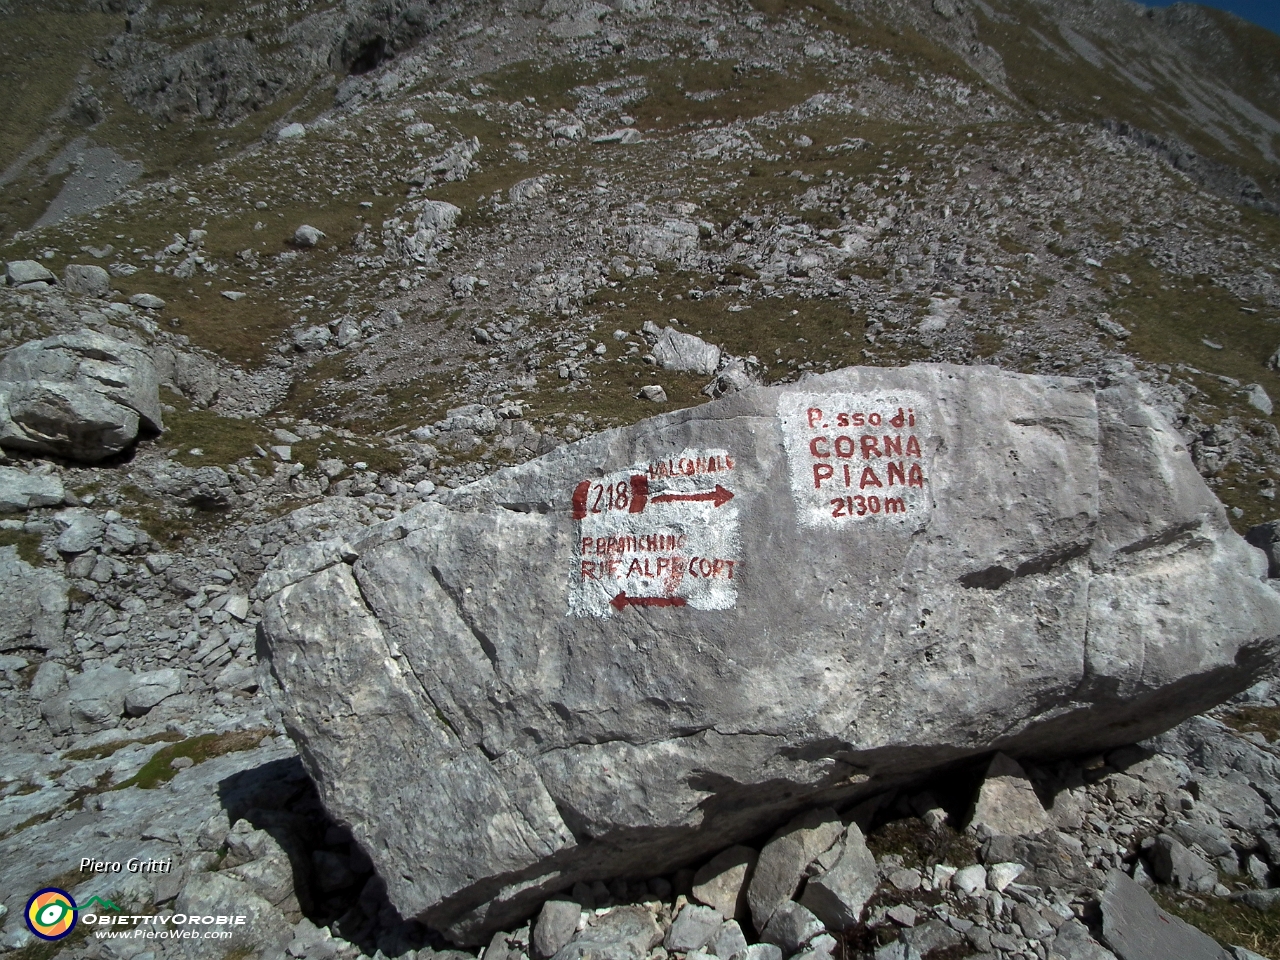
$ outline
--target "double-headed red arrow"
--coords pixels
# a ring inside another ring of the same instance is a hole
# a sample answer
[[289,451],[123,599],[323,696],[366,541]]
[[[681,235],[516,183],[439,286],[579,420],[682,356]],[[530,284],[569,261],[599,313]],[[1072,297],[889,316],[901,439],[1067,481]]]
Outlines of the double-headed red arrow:
[[610,602],[611,606],[620,611],[630,606],[675,607],[683,606],[687,604],[686,598],[676,596],[666,597],[631,597],[621,590]]
[[713,491],[686,494],[666,493],[651,497],[649,502],[656,503],[684,501],[689,502],[712,502],[715,507],[722,506],[734,497],[733,493],[717,483]]

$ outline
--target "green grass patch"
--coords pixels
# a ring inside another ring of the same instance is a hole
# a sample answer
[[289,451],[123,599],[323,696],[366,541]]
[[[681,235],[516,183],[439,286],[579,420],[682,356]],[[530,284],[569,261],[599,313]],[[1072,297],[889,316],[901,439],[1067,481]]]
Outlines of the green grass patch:
[[1004,338],[994,333],[987,331],[979,331],[973,335],[973,349],[975,356],[984,359],[989,359],[998,354],[1004,345]]
[[[627,331],[629,343],[644,344],[638,332],[647,320],[665,328],[674,317],[676,330],[695,334],[733,354],[760,360],[768,383],[794,379],[803,368],[818,371],[867,362],[862,355],[865,320],[842,301],[831,299],[721,297],[677,300],[676,295],[707,284],[706,276],[678,271],[630,281],[615,288],[603,288],[586,300],[595,322],[581,333],[582,339],[605,343],[608,353],[598,360],[588,351],[583,354],[590,377],[575,389],[557,375],[557,358],[547,360],[539,372],[537,390],[520,398],[533,420],[583,414],[599,429],[629,424],[659,412],[707,403],[701,391],[711,378],[665,370],[642,362],[647,346],[638,355],[628,355],[628,343],[614,340],[615,329]],[[636,399],[640,387],[652,384],[661,385],[669,398],[664,405]],[[734,312],[729,306],[750,308]]]
[[1219,716],[1223,722],[1238,732],[1259,732],[1270,742],[1280,738],[1280,708],[1255,706],[1246,706]]
[[182,541],[195,535],[202,528],[215,522],[223,516],[209,511],[200,511],[193,507],[173,507],[151,497],[135,485],[125,484],[120,488],[121,500],[117,507],[123,515],[138,522],[148,535],[164,547],[174,547]]
[[[1204,156],[1243,170],[1262,183],[1275,177],[1274,167],[1252,139],[1232,137],[1233,150],[1214,137],[1203,123],[1184,114],[1195,112],[1173,80],[1153,75],[1151,89],[1143,91],[1119,73],[1133,54],[1093,34],[1089,40],[1111,61],[1100,68],[1073,51],[1052,20],[1024,4],[997,0],[988,7],[975,8],[979,40],[994,47],[1000,54],[1011,90],[1033,109],[1056,113],[1068,122],[1095,123],[1105,119],[1120,120],[1163,136],[1179,137]],[[1236,83],[1238,93],[1264,111],[1274,101],[1276,57],[1280,57],[1280,45],[1273,34],[1252,26],[1233,35],[1234,47],[1209,40],[1198,52],[1206,65],[1219,61],[1214,76],[1226,83]],[[1036,34],[1055,45],[1048,50]],[[1192,38],[1184,31],[1178,40]],[[982,12],[994,8],[994,17]],[[1231,18],[1217,16],[1223,24]]]
[[877,858],[892,854],[901,856],[905,866],[922,869],[941,863],[960,868],[978,863],[978,846],[973,839],[944,824],[937,830],[930,829],[922,820],[914,817],[890,821],[872,830],[866,837],[868,847]]
[[[173,457],[184,465],[194,467],[214,465],[225,466],[245,458],[256,458],[255,444],[265,449],[274,442],[258,421],[229,418],[191,405],[187,400],[165,389],[163,393],[163,400],[175,408],[174,412],[166,412],[164,416],[166,429],[158,442],[166,447],[180,451]],[[203,450],[202,454],[194,455],[189,452],[193,449]]]
[[747,119],[790,108],[814,94],[830,88],[830,75],[806,65],[790,69],[763,67],[729,59],[710,59],[681,48],[662,60],[621,59],[593,63],[571,62],[548,65],[540,61],[520,61],[480,78],[506,100],[535,96],[539,108],[546,110],[572,110],[579,102],[574,89],[591,84],[609,84],[610,91],[643,87],[647,95],[627,104],[622,110],[636,119],[634,126],[642,130],[663,130],[705,121],[722,123],[737,119]]
[[[295,379],[278,411],[293,416],[344,428],[371,437],[405,426],[433,422],[443,416],[452,392],[450,383],[443,375],[431,374],[400,383],[382,384],[367,390],[359,385],[360,372],[347,363],[347,357],[327,357],[312,365],[304,375]],[[374,440],[369,448],[360,442],[325,435],[320,439],[294,444],[293,459],[311,465],[324,457],[364,460],[374,469],[398,469],[399,457]]]
[[547,63],[539,58],[515,62],[490,73],[481,75],[478,80],[491,88],[494,96],[507,101],[521,101],[533,96],[538,108],[545,111],[572,110],[579,102],[572,92],[575,88],[616,78],[621,71],[614,61],[567,60]]
[[[1108,259],[1098,278],[1111,285],[1110,311],[1114,319],[1130,329],[1132,335],[1126,342],[1127,348],[1151,363],[1185,363],[1212,374],[1224,375],[1245,383],[1259,382],[1271,396],[1280,397],[1280,377],[1264,365],[1280,340],[1280,327],[1266,321],[1267,313],[1248,313],[1240,308],[1266,309],[1262,302],[1244,302],[1203,275],[1194,277],[1175,276],[1158,269],[1139,253]],[[1231,411],[1256,418],[1263,415],[1240,397],[1224,391],[1223,402]],[[1132,280],[1128,286],[1117,279],[1122,272]],[[1205,340],[1220,346],[1220,350],[1206,344]]]
[[6,960],[49,960],[61,954],[68,957],[76,957],[88,938],[90,928],[78,923],[68,936],[58,941],[37,941],[17,950],[5,954]]
[[349,412],[362,396],[355,386],[360,371],[350,361],[350,356],[336,355],[322,357],[309,364],[305,370],[297,372],[291,381],[286,396],[276,411],[298,418],[305,417],[316,422],[338,425],[344,413]]
[[207,734],[183,740],[160,749],[137,774],[111,789],[119,790],[135,787],[142,789],[153,789],[171,780],[179,772],[171,765],[174,759],[185,757],[197,764],[216,757],[231,753],[254,749],[270,731],[258,730],[235,731],[222,734]]
[[[249,145],[286,114],[296,120],[308,120],[330,105],[336,80],[332,78],[282,91],[278,98],[230,124],[222,120],[183,116],[171,122],[159,121],[134,109],[120,92],[115,74],[94,62],[92,55],[125,30],[125,16],[98,12],[68,13],[49,10],[47,4],[19,0],[16,10],[6,11],[4,36],[0,38],[0,98],[6,105],[6,122],[0,132],[0,171],[37,142],[42,147],[0,197],[0,234],[31,227],[59,191],[63,177],[43,173],[48,158],[74,136],[86,135],[92,145],[113,147],[127,159],[142,162],[145,180],[202,168]],[[258,4],[247,8],[238,0],[176,0],[165,4],[146,35],[177,50],[226,29],[234,36],[255,36],[263,52],[280,47],[292,11],[286,5]],[[52,115],[67,102],[78,81],[92,85],[105,117],[88,131],[69,122],[53,123]],[[314,9],[329,4],[306,4]]]
[[114,741],[94,747],[72,750],[60,755],[63,761],[75,761],[98,760],[110,756],[124,748],[136,744],[152,744],[160,742],[174,742],[182,739],[181,735],[170,731],[165,731],[141,739]]
[[1244,947],[1265,957],[1280,957],[1280,906],[1262,912],[1242,904],[1214,898],[1184,900],[1158,892],[1154,898],[1162,908],[1204,932],[1222,944]]
[[5,169],[47,130],[50,115],[60,107],[74,89],[76,76],[91,52],[107,38],[124,30],[124,16],[104,13],[69,13],[51,9],[47,3],[19,2],[14,9],[6,9],[4,28],[0,33],[0,101],[5,104],[5,121],[0,126],[0,170]]
[[883,65],[882,68],[905,77],[909,67],[950,75],[969,83],[985,84],[964,60],[949,49],[933,42],[911,26],[901,27],[886,20],[874,17],[861,17],[833,0],[751,0],[751,6],[770,17],[777,19],[801,18],[813,31],[828,30],[841,36],[851,44],[889,52],[899,64]]
[[[612,339],[614,329],[626,330],[634,342],[639,342],[638,331],[650,319],[665,328],[674,317],[677,331],[692,333],[738,356],[755,356],[768,366],[766,375],[769,383],[792,377],[801,363],[812,362],[815,367],[832,368],[863,362],[865,318],[852,312],[845,301],[833,299],[806,299],[791,295],[764,298],[727,296],[681,299],[689,290],[707,286],[706,276],[683,272],[634,280],[615,288],[603,288],[587,299],[587,306],[600,314],[588,336],[606,343],[614,363],[634,365],[636,360],[617,360],[626,347]],[[639,370],[662,374],[644,365]]]
[[45,562],[44,557],[40,552],[41,538],[39,534],[13,530],[0,530],[0,547],[13,546],[17,548],[17,554],[20,559],[32,566],[43,566]]
[[365,462],[369,470],[381,473],[397,473],[404,468],[404,460],[401,454],[379,442],[363,442],[344,438],[326,437],[321,439],[304,441],[293,446],[293,459],[313,468],[321,459],[339,459],[349,465],[359,462]]
[[[521,399],[526,406],[526,416],[533,420],[555,420],[566,416],[583,415],[589,418],[590,429],[597,430],[626,425],[664,412],[698,405],[708,400],[699,392],[708,379],[633,363],[625,373],[610,372],[608,376],[597,373],[573,390],[567,388],[569,381],[560,380],[555,368],[539,371],[537,393]],[[667,396],[665,404],[636,398],[641,387],[654,384],[662,386]],[[455,456],[456,461],[472,460],[482,451],[477,450],[468,456]]]
[[1237,508],[1243,512],[1239,518],[1229,513],[1230,521],[1234,529],[1243,536],[1254,525],[1276,519],[1280,511],[1275,500],[1266,498],[1261,495],[1264,489],[1262,481],[1265,476],[1273,481],[1280,479],[1272,472],[1249,475],[1242,470],[1240,463],[1234,461],[1218,472],[1214,493],[1229,508]]

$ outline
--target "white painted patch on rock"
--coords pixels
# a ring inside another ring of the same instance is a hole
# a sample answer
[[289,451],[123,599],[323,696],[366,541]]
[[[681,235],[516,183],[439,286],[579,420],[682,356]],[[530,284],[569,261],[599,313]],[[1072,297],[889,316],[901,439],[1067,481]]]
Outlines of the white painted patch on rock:
[[725,449],[686,449],[670,457],[636,464],[630,469],[579,482],[573,491],[572,508],[578,531],[569,598],[569,615],[612,618],[632,607],[691,607],[701,610],[726,610],[735,606],[743,567],[739,535],[739,509],[732,501],[734,457]]
[[913,392],[860,394],[822,394],[788,393],[779,396],[778,409],[790,471],[790,482],[801,526],[836,527],[878,522],[905,523],[922,519],[931,507],[928,422],[926,401]]

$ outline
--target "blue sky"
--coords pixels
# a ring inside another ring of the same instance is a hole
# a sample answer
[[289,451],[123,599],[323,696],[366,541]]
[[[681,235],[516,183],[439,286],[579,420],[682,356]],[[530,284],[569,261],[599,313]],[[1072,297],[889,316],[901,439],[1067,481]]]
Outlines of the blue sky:
[[[1226,10],[1280,34],[1280,0],[1199,0],[1202,5]],[[1165,7],[1172,5],[1173,0],[1143,0],[1148,6]]]

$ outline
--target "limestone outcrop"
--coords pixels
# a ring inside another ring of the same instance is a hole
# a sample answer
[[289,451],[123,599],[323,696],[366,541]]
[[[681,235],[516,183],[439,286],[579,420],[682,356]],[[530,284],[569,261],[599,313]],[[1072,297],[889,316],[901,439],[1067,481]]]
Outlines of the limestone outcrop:
[[264,601],[261,648],[284,720],[331,816],[347,825],[375,865],[397,910],[474,945],[580,880],[660,874],[777,827],[803,809],[849,805],[959,760],[993,751],[1036,760],[1116,747],[1153,735],[1249,686],[1271,663],[1280,633],[1280,597],[1263,583],[1265,559],[1233,532],[1174,432],[1128,379],[1109,384],[946,365],[850,369],[781,387],[746,389],[719,401],[598,435],[440,497],[358,535],[281,552],[256,588]]

